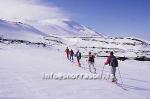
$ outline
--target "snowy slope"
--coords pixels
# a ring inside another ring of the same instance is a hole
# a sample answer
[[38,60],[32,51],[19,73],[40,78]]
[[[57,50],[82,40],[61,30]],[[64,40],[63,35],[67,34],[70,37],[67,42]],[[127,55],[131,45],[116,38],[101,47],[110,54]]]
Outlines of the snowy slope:
[[32,40],[31,39],[40,37],[47,36],[47,35],[35,28],[34,27],[27,24],[25,24],[21,22],[13,22],[4,20],[0,20],[0,35],[6,37],[6,38],[21,39],[28,39]]
[[[72,63],[66,59],[64,53],[56,51],[52,49],[39,48],[35,47],[29,47],[25,45],[10,45],[0,44],[2,49],[0,49],[0,61],[1,59],[0,66],[0,99],[61,99],[85,99],[83,98],[90,99],[149,99],[150,93],[150,78],[148,77],[150,74],[150,63],[148,62],[127,61],[121,62],[119,60],[119,66],[123,80],[124,84],[122,85],[128,90],[124,90],[120,87],[107,81],[103,80],[43,80],[42,78],[44,73],[48,74],[53,72],[54,73],[77,74],[92,74],[88,72],[88,67],[86,59],[82,58],[82,68],[76,67],[76,63]],[[105,59],[96,58],[96,65],[97,73],[100,74],[102,69],[103,63]],[[106,75],[109,68],[110,67],[106,65],[104,75]],[[118,82],[121,83],[119,78],[118,71],[117,72]]]
[[132,57],[143,56],[150,57],[150,44],[147,42],[146,41],[135,38],[127,37],[129,38],[112,38],[96,37],[92,36],[94,37],[89,36],[83,37],[67,37],[57,36],[53,36],[51,37],[47,37],[43,38],[47,41],[44,42],[49,42],[53,40],[55,40],[59,42],[62,42],[65,46],[69,46],[71,48],[75,49],[79,49],[84,53],[86,53],[83,55],[87,55],[88,52],[91,51],[99,56],[107,56],[110,51],[114,51],[117,56],[122,57]]
[[[91,74],[88,69],[89,69],[86,56],[90,50],[91,51],[96,54],[95,66],[97,70],[97,74],[101,74],[101,70],[102,70],[105,59],[106,58],[98,56],[107,56],[110,51],[114,51],[116,56],[124,56],[129,57],[146,56],[150,57],[150,46],[149,42],[136,38],[122,38],[124,37],[116,38],[108,38],[82,25],[79,25],[78,23],[66,20],[60,21],[51,21],[47,20],[40,22],[35,22],[26,24],[19,22],[13,22],[2,20],[0,20],[0,60],[0,99],[65,99],[84,99],[82,98],[92,99],[148,99],[150,94],[150,78],[147,76],[150,75],[150,62],[141,62],[133,60],[119,61],[119,66],[124,84],[122,86],[128,90],[123,90],[121,87],[104,80],[43,80],[42,78],[45,73],[49,74],[52,73],[77,74]],[[64,51],[67,46],[75,51],[79,48],[83,55],[81,62],[82,66],[80,69],[75,62],[77,61],[71,62],[66,59]],[[109,66],[105,67],[104,75],[106,78],[109,71]],[[117,72],[118,83],[121,84],[121,80]]]
[[4,36],[5,38],[18,39],[25,39],[29,40],[41,38],[47,36],[55,35],[58,36],[98,36],[102,37],[104,36],[90,29],[85,26],[79,24],[75,22],[67,20],[47,20],[39,21],[21,22],[14,22],[0,19],[0,36]]
[[98,33],[91,29],[83,25],[80,25],[80,24],[70,20],[41,20],[43,21],[36,22],[30,21],[32,22],[27,22],[27,23],[32,25],[41,31],[49,35],[50,35],[54,34],[52,35],[65,36],[102,36],[103,38],[103,35],[99,33]]
[[62,45],[67,46],[73,47],[75,49],[80,48],[82,51],[86,53],[91,50],[96,53],[100,56],[104,55],[106,56],[108,51],[113,51],[119,56],[133,57],[142,56],[150,56],[150,45],[148,41],[145,41],[138,38],[122,38],[124,37],[109,38],[90,29],[84,26],[72,21],[68,20],[48,20],[32,22],[27,22],[28,24],[23,23],[19,22],[13,22],[4,20],[0,20],[0,34],[1,38],[3,35],[3,39],[8,38],[6,39],[26,40],[31,41],[35,41],[38,43],[42,42],[46,44],[47,45],[51,45],[54,47],[62,47]]

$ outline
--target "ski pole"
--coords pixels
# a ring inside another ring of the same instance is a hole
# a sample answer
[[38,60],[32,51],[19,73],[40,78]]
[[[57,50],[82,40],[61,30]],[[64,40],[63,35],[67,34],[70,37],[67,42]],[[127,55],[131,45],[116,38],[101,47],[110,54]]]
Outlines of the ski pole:
[[123,87],[123,83],[122,78],[119,67],[118,66],[118,70],[121,82],[122,87]]
[[110,79],[111,74],[111,70],[109,70],[109,72],[107,80]]
[[123,81],[121,75],[119,68],[118,66],[118,70],[120,77],[122,85],[121,83],[121,85],[122,89],[127,91],[127,90],[123,85]]
[[101,78],[100,76],[101,80],[103,76],[103,73],[105,65],[104,65],[102,69]]

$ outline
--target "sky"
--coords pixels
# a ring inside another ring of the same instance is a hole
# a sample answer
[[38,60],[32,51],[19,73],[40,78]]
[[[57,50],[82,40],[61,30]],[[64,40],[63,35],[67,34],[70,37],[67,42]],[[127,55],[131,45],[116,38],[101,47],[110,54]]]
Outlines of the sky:
[[149,40],[150,40],[150,0],[45,0],[45,2],[50,2],[59,7],[71,15],[72,20],[76,21],[89,27],[105,35],[112,36],[134,36]]
[[0,0],[0,18],[12,21],[16,21],[31,20],[37,20],[54,19],[63,19],[67,18],[67,14],[66,16],[65,14],[59,7],[51,6],[53,5],[49,6],[44,5],[45,1],[44,3],[43,0],[41,5],[40,0]]
[[138,37],[143,39],[150,40],[150,0],[0,0],[0,18],[4,19],[13,20],[19,19],[30,20],[45,20],[50,19],[54,21],[57,20],[62,20],[66,19],[75,21],[86,26],[91,28],[94,30],[107,36],[111,36],[116,37],[114,36],[133,37]]

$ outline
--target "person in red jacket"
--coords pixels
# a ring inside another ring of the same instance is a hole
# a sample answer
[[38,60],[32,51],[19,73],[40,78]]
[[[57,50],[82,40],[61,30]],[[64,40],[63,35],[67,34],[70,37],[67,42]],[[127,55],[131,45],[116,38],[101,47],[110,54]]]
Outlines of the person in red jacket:
[[66,53],[67,58],[69,59],[69,56],[70,52],[68,46],[65,51]]
[[107,58],[106,62],[104,63],[105,65],[110,64],[111,58],[113,54],[113,52],[110,52],[110,54]]
[[105,65],[109,64],[110,67],[111,65],[111,72],[113,76],[112,81],[113,82],[117,81],[115,73],[116,73],[116,67],[118,67],[118,63],[117,59],[114,55],[113,52],[110,52],[110,54],[107,58],[106,62],[104,63]]

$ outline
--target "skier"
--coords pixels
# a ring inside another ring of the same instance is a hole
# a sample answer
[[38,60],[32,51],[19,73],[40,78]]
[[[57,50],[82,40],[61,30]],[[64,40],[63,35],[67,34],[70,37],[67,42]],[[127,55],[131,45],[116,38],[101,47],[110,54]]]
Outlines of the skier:
[[96,57],[90,53],[92,52],[89,52],[88,60],[89,68],[90,73],[91,71],[91,66],[93,66],[94,72],[95,73],[96,73],[96,69],[94,65],[95,63],[94,58]]
[[78,50],[75,55],[77,58],[77,63],[80,68],[81,66],[80,60],[81,58],[81,52]]
[[65,51],[66,53],[67,58],[69,59],[69,48],[67,47]]
[[107,65],[108,63],[110,67],[111,65],[111,72],[113,76],[112,81],[112,82],[116,82],[117,80],[115,73],[116,73],[116,67],[118,67],[118,61],[116,57],[114,56],[113,52],[110,52],[110,54],[107,58],[107,61],[103,64]]
[[72,49],[70,51],[70,61],[74,61],[73,60],[74,53]]

